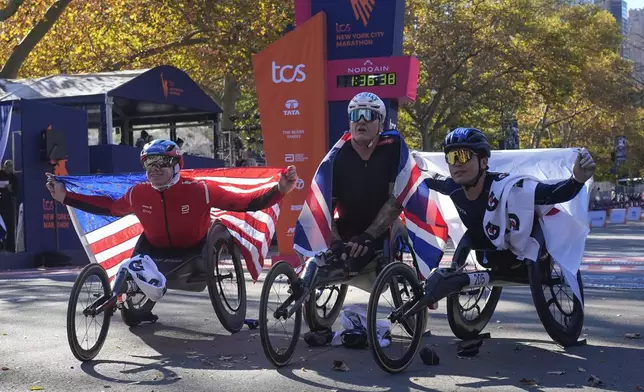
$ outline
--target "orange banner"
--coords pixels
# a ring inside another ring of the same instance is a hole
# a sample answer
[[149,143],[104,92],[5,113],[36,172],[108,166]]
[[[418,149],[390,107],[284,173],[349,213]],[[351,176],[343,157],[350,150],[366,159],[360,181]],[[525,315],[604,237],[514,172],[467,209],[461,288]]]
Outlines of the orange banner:
[[266,159],[269,166],[282,167],[295,164],[300,180],[296,189],[283,200],[281,210],[276,230],[280,255],[293,255],[293,238],[296,222],[301,210],[317,167],[328,151],[328,128],[326,68],[326,15],[322,11],[281,38],[253,57],[255,80]]

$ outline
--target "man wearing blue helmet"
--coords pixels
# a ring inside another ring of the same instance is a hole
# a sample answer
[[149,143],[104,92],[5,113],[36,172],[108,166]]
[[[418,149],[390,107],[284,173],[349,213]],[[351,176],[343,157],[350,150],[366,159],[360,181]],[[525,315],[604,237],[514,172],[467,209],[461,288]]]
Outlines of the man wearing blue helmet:
[[[474,128],[458,128],[448,133],[444,140],[444,151],[451,177],[445,177],[437,174],[425,181],[430,188],[449,196],[455,205],[461,219],[473,241],[473,248],[493,248],[492,244],[483,231],[482,223],[487,207],[491,184],[508,174],[488,172],[488,160],[491,155],[490,143],[484,133]],[[596,165],[588,151],[583,149],[578,156],[573,168],[573,177],[555,184],[538,183],[535,190],[535,205],[548,205],[566,202],[574,198],[583,187],[585,182],[593,176]]]
[[[448,163],[450,177],[434,174],[425,180],[428,187],[438,192],[449,196],[454,204],[462,222],[467,229],[471,249],[477,249],[476,256],[479,261],[484,261],[485,251],[499,249],[491,242],[504,238],[498,227],[485,227],[486,212],[496,211],[502,195],[495,195],[491,190],[495,184],[504,181],[510,174],[488,172],[488,160],[491,154],[490,144],[483,132],[474,128],[457,128],[447,134],[443,143],[446,162]],[[572,177],[554,184],[536,182],[534,189],[534,205],[552,205],[566,202],[574,198],[593,175],[596,165],[588,151],[581,148],[574,164]],[[494,261],[503,268],[516,269],[526,262],[517,258],[513,251],[506,249],[496,253]],[[457,288],[448,284],[436,284],[432,290],[426,290],[425,299],[414,306],[420,308],[423,303],[439,300]],[[433,278],[430,274],[428,281]]]
[[[50,175],[46,185],[54,199],[61,203],[92,214],[118,217],[134,214],[143,226],[143,232],[134,248],[133,256],[147,255],[159,264],[159,270],[172,268],[176,260],[171,255],[187,253],[201,249],[211,225],[210,209],[215,208],[228,211],[255,211],[264,209],[280,202],[284,194],[291,192],[295,187],[298,177],[294,166],[289,166],[286,173],[282,174],[277,185],[270,188],[259,188],[253,191],[241,193],[232,191],[214,183],[182,178],[183,155],[178,145],[170,140],[155,140],[146,144],[141,151],[140,159],[146,173],[148,181],[131,186],[120,199],[115,200],[106,196],[90,196],[67,191],[64,184]],[[149,308],[145,314],[140,315],[143,321],[155,321],[156,317]],[[116,280],[114,287],[118,287],[124,282]]]

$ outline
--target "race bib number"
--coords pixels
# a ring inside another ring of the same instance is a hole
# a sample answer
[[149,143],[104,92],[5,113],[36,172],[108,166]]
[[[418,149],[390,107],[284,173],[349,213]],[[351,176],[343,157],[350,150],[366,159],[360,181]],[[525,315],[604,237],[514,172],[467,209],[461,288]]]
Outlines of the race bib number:
[[484,272],[475,272],[473,273],[468,273],[469,281],[469,286],[472,287],[485,286],[489,284],[489,274]]

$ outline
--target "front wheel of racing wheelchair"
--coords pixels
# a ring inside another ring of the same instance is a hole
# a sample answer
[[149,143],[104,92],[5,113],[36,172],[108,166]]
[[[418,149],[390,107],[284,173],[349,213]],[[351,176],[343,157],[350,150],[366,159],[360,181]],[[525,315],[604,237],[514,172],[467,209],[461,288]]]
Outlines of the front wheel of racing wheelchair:
[[[502,287],[498,286],[481,286],[457,291],[447,296],[446,303],[448,323],[453,334],[458,338],[464,340],[476,339],[489,322],[493,315],[500,298],[502,291]],[[470,239],[468,233],[466,232],[459,243],[458,247],[455,251],[451,267],[456,270],[461,268],[465,269],[470,249]]]
[[[389,240],[385,241],[385,251],[378,252],[371,261],[357,276],[349,277],[334,276],[332,271],[325,277],[321,271],[315,286],[309,289],[309,293],[303,303],[295,298],[293,287],[298,282],[298,274],[292,266],[285,261],[281,261],[273,265],[264,282],[260,302],[259,326],[262,347],[266,356],[276,367],[286,366],[292,358],[300,335],[303,315],[308,326],[313,332],[331,328],[340,314],[349,285],[355,286],[369,292],[373,281],[384,266],[396,260],[396,246],[407,240],[406,231],[401,221],[397,221],[389,231]],[[283,321],[283,325],[279,330],[285,335],[273,342],[268,330]],[[395,303],[403,303],[405,291],[392,286],[391,291]],[[272,293],[277,294],[277,304],[269,305],[269,297]],[[280,297],[279,290],[286,292]],[[409,324],[408,328],[416,327]],[[331,301],[335,293],[335,300]]]

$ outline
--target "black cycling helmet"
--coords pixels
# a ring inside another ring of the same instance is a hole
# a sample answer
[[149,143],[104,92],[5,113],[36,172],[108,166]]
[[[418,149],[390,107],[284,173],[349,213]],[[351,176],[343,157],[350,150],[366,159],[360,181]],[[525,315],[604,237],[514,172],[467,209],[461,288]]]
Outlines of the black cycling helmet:
[[471,149],[481,157],[485,156],[489,158],[491,155],[491,150],[489,142],[487,138],[483,132],[475,128],[456,128],[447,134],[444,140],[443,147],[444,145],[444,153],[448,153],[450,151],[461,148]]

